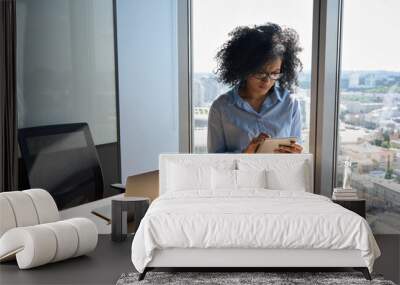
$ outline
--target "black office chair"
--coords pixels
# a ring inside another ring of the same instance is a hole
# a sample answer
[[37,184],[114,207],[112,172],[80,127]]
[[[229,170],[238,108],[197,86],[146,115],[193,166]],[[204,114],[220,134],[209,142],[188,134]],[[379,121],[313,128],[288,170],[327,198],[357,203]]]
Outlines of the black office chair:
[[70,207],[103,198],[104,187],[103,182],[103,176],[97,152],[87,123],[75,123],[71,124],[53,125],[19,129],[18,132],[18,139],[21,151],[22,158],[27,172],[29,187],[46,189],[54,198],[59,209]]

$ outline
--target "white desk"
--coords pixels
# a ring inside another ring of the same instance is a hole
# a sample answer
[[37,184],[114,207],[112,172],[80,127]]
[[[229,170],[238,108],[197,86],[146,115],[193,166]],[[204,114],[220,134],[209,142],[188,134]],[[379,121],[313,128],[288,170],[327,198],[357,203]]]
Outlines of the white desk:
[[124,193],[92,202],[81,205],[60,211],[60,216],[62,220],[77,217],[84,217],[89,219],[93,221],[96,225],[98,229],[99,234],[111,234],[111,225],[105,220],[91,213],[92,210],[98,208],[109,205],[111,208],[111,202],[113,199],[123,197]]

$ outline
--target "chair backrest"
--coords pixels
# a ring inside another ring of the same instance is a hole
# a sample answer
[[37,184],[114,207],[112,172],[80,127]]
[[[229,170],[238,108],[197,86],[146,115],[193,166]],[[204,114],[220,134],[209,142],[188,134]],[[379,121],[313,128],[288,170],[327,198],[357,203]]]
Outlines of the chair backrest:
[[[302,154],[231,154],[227,153],[219,154],[191,154],[176,153],[172,154],[160,154],[159,159],[159,194],[161,195],[169,190],[168,187],[169,183],[168,179],[179,179],[179,177],[173,176],[172,178],[169,170],[172,165],[182,165],[188,168],[193,166],[196,167],[216,167],[224,169],[245,169],[250,167],[250,169],[277,169],[284,173],[294,165],[302,164],[304,167],[304,178],[306,183],[305,191],[313,193],[313,155],[308,153]],[[299,177],[290,177],[289,170],[285,178],[286,179],[296,179]],[[211,177],[201,177],[207,179]]]
[[0,211],[1,215],[0,232],[0,237],[9,230],[16,227],[23,227],[54,222],[58,221],[60,218],[58,210],[54,200],[48,192],[42,189],[29,189],[22,191],[13,191],[0,193]]
[[18,129],[18,139],[21,151],[22,159],[26,168],[30,188],[41,188],[45,189],[53,196],[59,209],[74,206],[86,202],[97,200],[103,198],[103,177],[97,152],[92,139],[89,128],[87,123],[76,123],[74,124],[69,124],[42,126],[22,129]]

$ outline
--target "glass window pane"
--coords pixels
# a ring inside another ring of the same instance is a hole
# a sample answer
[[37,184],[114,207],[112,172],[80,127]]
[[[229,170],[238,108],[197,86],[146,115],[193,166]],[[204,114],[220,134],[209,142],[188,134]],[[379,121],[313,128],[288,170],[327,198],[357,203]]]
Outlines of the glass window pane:
[[398,37],[400,2],[396,0],[379,1],[371,0],[345,0],[343,4],[343,16],[342,67],[340,85],[339,129],[336,185],[342,187],[343,175],[343,161],[349,157],[353,162],[352,181],[351,186],[358,190],[358,195],[367,200],[367,219],[375,233],[386,234],[400,234],[400,58],[398,54],[400,47],[400,37]]
[[214,72],[216,68],[215,56],[218,50],[228,38],[228,33],[238,26],[244,25],[248,26],[259,25],[269,22],[275,23],[295,29],[298,33],[303,50],[300,56],[303,66],[303,71],[299,75],[299,87],[295,94],[300,103],[302,119],[302,136],[304,151],[308,153],[309,143],[310,111],[311,52],[312,46],[312,28],[313,0],[307,0],[302,1],[292,0],[274,1],[270,0],[192,0],[192,54],[193,76],[192,80],[193,128],[193,143],[192,148],[195,153],[207,153],[207,129],[208,111],[214,99],[228,91],[229,87],[218,82]]
[[83,0],[79,1],[61,0],[17,0],[17,78],[18,124],[19,128],[56,124],[84,122],[88,123],[96,145],[117,142],[116,101],[114,51],[113,0]]

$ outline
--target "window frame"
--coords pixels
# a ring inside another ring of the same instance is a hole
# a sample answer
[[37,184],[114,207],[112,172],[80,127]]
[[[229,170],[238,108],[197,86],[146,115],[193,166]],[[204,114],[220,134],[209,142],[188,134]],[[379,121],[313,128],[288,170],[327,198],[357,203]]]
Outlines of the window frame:
[[193,110],[192,105],[192,56],[191,52],[192,48],[192,16],[191,0],[177,0],[177,7],[178,51],[178,87],[179,95],[178,93],[179,101],[179,151],[183,153],[192,153],[193,134],[192,121],[193,123],[192,114]]
[[335,181],[336,166],[338,111],[341,56],[342,0],[314,0],[313,44],[312,63],[312,85],[311,98],[313,121],[314,125],[311,128],[313,143],[313,148],[310,144],[310,150],[314,155],[314,187],[316,193],[331,197]]

